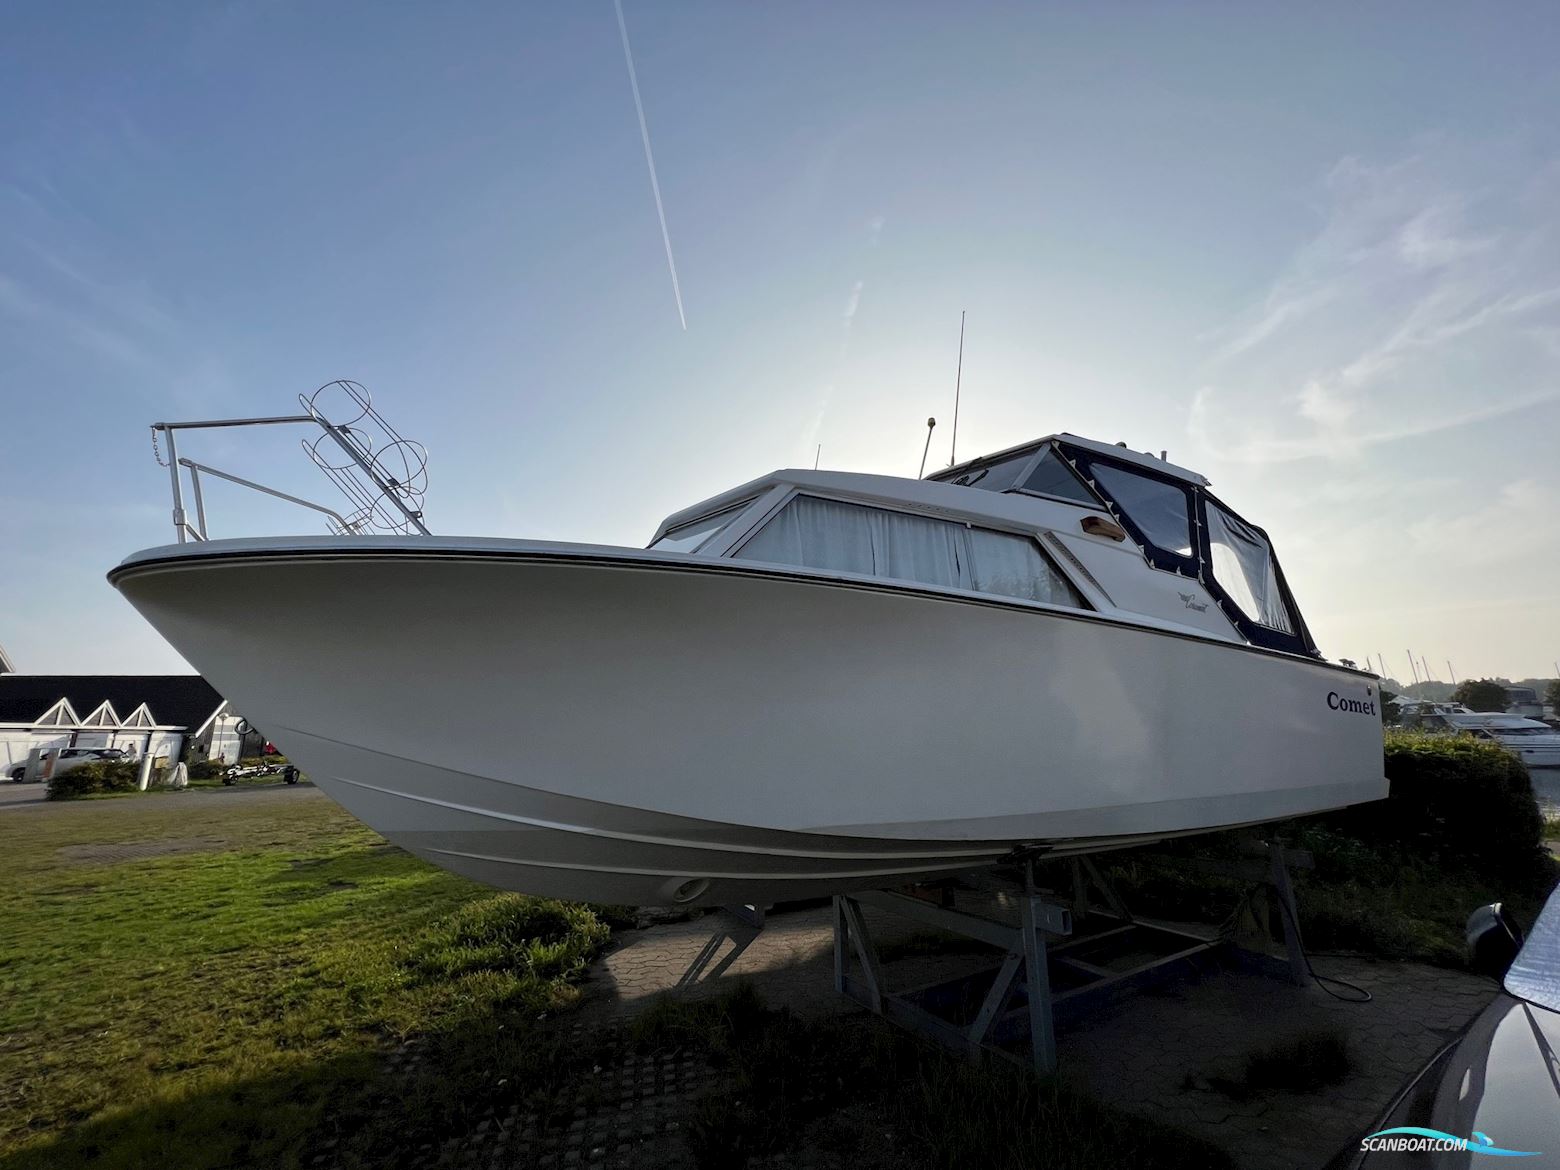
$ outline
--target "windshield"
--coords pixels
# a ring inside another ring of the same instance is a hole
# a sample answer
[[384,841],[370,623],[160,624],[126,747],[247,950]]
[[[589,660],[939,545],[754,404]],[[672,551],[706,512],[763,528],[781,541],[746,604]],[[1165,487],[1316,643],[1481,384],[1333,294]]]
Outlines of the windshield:
[[1048,447],[1035,467],[1018,487],[1023,491],[1057,498],[1098,508],[1099,502],[1054,449]]
[[690,552],[695,551],[728,525],[747,506],[748,500],[732,507],[672,529],[649,546],[652,550]]
[[1015,487],[1019,476],[1035,456],[1032,449],[1007,458],[969,469],[948,482],[956,486],[976,487],[990,491],[1003,492]]

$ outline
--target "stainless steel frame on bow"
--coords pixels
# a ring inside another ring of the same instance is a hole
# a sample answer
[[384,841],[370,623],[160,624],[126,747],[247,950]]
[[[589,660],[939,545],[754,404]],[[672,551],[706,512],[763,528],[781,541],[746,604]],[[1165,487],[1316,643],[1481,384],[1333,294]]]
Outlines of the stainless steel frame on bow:
[[[403,439],[373,408],[367,390],[356,382],[335,381],[299,399],[307,413],[294,415],[152,423],[154,455],[170,472],[173,505],[172,518],[179,543],[209,540],[201,477],[202,473],[326,515],[339,534],[358,534],[374,530],[430,535],[420,505],[426,481],[426,455],[420,445]],[[277,425],[317,426],[323,434],[302,443],[307,454],[355,506],[349,514],[178,455],[176,434],[181,431]],[[316,400],[327,391],[343,393],[356,413],[349,423],[339,424],[326,417]],[[346,462],[332,463],[318,449],[326,435],[346,455]],[[188,472],[195,513],[193,524],[186,509],[181,467]],[[401,462],[402,474],[391,475],[387,457],[393,453]],[[370,423],[383,438],[379,446],[375,444],[364,422]],[[163,459],[158,436],[167,442],[167,460]]]

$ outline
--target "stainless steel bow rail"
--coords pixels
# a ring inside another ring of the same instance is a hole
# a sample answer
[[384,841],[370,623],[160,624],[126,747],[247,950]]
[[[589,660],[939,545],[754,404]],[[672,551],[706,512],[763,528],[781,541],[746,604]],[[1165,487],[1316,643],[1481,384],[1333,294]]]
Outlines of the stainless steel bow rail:
[[[154,456],[170,470],[174,525],[179,543],[209,539],[201,476],[210,476],[324,514],[332,532],[344,535],[381,533],[431,535],[424,523],[422,507],[427,487],[427,456],[422,444],[403,438],[373,406],[368,389],[353,380],[335,380],[298,399],[305,413],[298,415],[156,423],[151,425]],[[301,442],[306,454],[348,500],[346,513],[178,455],[176,435],[179,431],[274,425],[305,425],[318,428],[321,433]],[[194,510],[193,523],[185,508],[182,470],[187,473]],[[166,440],[168,457],[164,460],[158,436]],[[326,405],[345,422],[334,421],[326,413]]]

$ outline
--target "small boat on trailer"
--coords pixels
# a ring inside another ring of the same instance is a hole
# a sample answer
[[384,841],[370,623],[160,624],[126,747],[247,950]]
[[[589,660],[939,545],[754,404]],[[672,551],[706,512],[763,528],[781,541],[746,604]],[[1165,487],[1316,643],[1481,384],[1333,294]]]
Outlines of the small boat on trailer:
[[1060,433],[917,480],[839,472],[780,470],[669,516],[646,549],[424,534],[389,535],[207,540],[183,523],[178,544],[133,553],[108,578],[140,613],[327,793],[384,836],[437,865],[498,887],[551,896],[628,904],[756,904],[898,886],[983,867],[1017,852],[1066,856],[1311,813],[1384,797],[1378,679],[1319,655],[1264,532],[1215,498],[1203,476],[1149,455]]

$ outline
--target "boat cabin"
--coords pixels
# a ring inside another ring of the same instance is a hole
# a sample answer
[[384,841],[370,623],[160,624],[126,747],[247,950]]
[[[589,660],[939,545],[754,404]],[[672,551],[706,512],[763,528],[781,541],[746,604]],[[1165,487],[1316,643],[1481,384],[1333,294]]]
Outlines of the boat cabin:
[[1164,459],[1061,433],[942,470],[922,480],[837,472],[783,470],[668,517],[649,547],[654,550],[753,560],[857,578],[874,578],[1043,606],[1096,610],[1116,617],[1187,629],[1272,650],[1319,657],[1264,531],[1245,520],[1212,494],[1207,479]]

